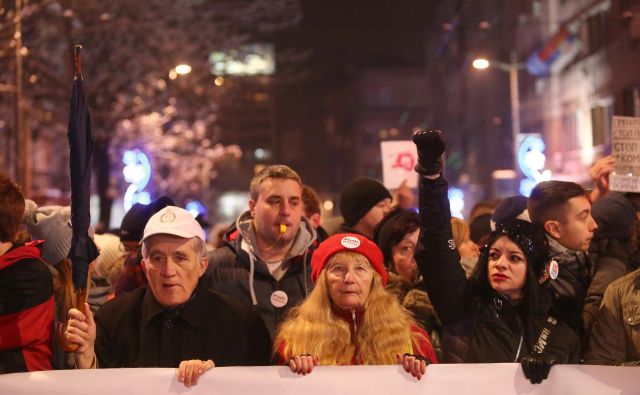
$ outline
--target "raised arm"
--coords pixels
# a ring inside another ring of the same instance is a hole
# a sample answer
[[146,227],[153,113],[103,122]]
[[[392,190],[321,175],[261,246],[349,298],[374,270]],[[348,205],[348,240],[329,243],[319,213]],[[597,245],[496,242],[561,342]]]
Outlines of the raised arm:
[[416,132],[412,138],[418,148],[419,160],[416,170],[421,174],[419,186],[420,234],[415,256],[418,267],[423,277],[427,292],[443,324],[452,324],[460,320],[464,317],[468,303],[468,283],[463,269],[460,264],[460,258],[453,239],[450,220],[451,216],[448,195],[448,184],[441,175],[442,169],[441,155],[446,147],[440,131],[434,130]]

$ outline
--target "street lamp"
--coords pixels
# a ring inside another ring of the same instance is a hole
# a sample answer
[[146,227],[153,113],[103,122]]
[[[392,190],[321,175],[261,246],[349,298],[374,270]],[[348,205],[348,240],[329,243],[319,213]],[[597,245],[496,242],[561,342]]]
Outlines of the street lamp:
[[187,64],[178,64],[177,66],[169,71],[169,77],[171,80],[175,80],[179,75],[184,75],[189,74],[192,70],[192,69],[191,65]]
[[521,132],[520,121],[520,107],[518,83],[518,71],[526,66],[524,63],[518,63],[516,52],[512,50],[510,54],[510,63],[508,63],[480,58],[473,60],[472,65],[475,69],[483,70],[489,68],[495,68],[509,73],[510,100],[511,110],[512,147],[514,160],[514,169],[518,168],[517,164],[518,138]]
[[175,72],[180,75],[184,75],[188,74],[192,71],[192,67],[188,64],[180,64],[175,67]]

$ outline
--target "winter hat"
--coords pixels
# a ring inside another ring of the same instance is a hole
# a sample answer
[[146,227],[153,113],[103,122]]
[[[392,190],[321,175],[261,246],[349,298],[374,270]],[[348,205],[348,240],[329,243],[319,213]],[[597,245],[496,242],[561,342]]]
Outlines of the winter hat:
[[631,230],[636,221],[636,210],[632,203],[621,193],[611,191],[596,201],[592,206],[592,215],[598,226],[594,234],[594,239],[602,239],[615,238],[619,240],[627,252],[630,247]]
[[520,195],[515,195],[503,199],[496,207],[491,217],[491,229],[495,230],[497,224],[499,224],[509,219],[521,219],[530,222],[527,206],[527,197]]
[[528,266],[532,271],[536,278],[540,278],[544,271],[546,264],[549,259],[549,247],[546,235],[542,228],[527,221],[516,219],[509,219],[498,224],[495,231],[491,232],[488,242],[483,248],[481,261],[488,262],[488,254],[491,246],[499,237],[506,236],[513,242],[518,245],[526,257]]
[[95,271],[98,276],[109,281],[112,286],[110,279],[116,279],[124,267],[124,259],[126,254],[122,248],[120,240],[118,236],[111,234],[96,234],[94,237],[94,241],[100,250],[100,254],[96,260],[95,265]]
[[182,208],[174,206],[167,206],[153,215],[149,220],[144,229],[144,233],[141,242],[153,235],[160,234],[165,234],[172,235],[184,238],[189,238],[198,237],[204,241],[205,237],[203,229],[190,212]]
[[389,264],[392,260],[392,256],[391,251],[393,246],[400,242],[406,234],[414,231],[419,228],[419,221],[418,214],[414,211],[397,206],[385,215],[374,231],[374,240],[382,252],[385,266]]
[[366,257],[374,269],[380,274],[383,286],[386,286],[387,278],[387,274],[383,264],[383,257],[381,252],[377,245],[365,237],[357,234],[348,234],[344,233],[334,235],[322,242],[313,254],[311,263],[312,269],[311,276],[311,280],[316,283],[322,271],[325,267],[331,256],[343,251],[355,252]]
[[127,241],[133,241],[138,242],[142,239],[145,226],[153,214],[159,211],[163,208],[170,205],[176,205],[171,198],[163,196],[148,205],[138,204],[133,205],[123,218],[120,231],[120,240],[124,242]]
[[391,195],[384,185],[375,179],[367,178],[359,178],[351,181],[343,188],[340,198],[340,210],[345,222],[345,226],[354,226],[361,218],[365,216],[370,209],[385,198],[393,199]]
[[34,201],[29,200],[25,200],[25,207],[24,222],[29,232],[34,240],[44,240],[41,257],[48,263],[52,265],[56,265],[68,256],[71,245],[72,236],[71,217],[71,210],[69,206],[48,206],[38,207]]

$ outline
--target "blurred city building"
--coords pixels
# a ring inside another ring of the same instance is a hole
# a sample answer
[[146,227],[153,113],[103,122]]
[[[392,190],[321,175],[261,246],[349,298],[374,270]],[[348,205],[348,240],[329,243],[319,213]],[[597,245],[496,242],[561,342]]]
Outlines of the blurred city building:
[[[117,50],[104,47],[104,36],[121,32],[115,10],[96,15],[90,6],[70,10],[45,4],[44,8],[28,7],[29,17],[24,27],[25,53],[25,126],[32,132],[31,157],[31,197],[41,203],[69,203],[69,190],[66,121],[71,74],[64,54],[87,20],[100,27],[87,43],[87,77],[97,139],[94,182],[102,201],[94,207],[109,207],[103,202],[124,195],[121,159],[112,150],[124,122],[145,126],[135,118],[159,114],[148,129],[158,132],[147,139],[169,144],[178,164],[188,165],[187,143],[196,146],[194,157],[213,158],[185,182],[184,166],[160,166],[149,188],[154,198],[167,192],[162,183],[177,186],[184,197],[176,200],[200,200],[227,221],[245,206],[249,180],[262,166],[280,162],[295,168],[330,207],[337,207],[337,197],[347,181],[358,176],[382,177],[380,142],[408,139],[415,127],[438,128],[447,132],[447,179],[464,192],[467,210],[475,201],[516,193],[522,176],[513,142],[516,128],[518,143],[536,135],[544,142],[545,159],[539,170],[551,172],[552,177],[588,183],[588,165],[609,151],[611,115],[640,116],[640,0],[462,0],[440,1],[408,0],[400,2],[373,0],[366,4],[336,0],[281,1],[281,28],[269,29],[257,7],[245,30],[225,36],[195,28],[190,32],[220,38],[212,44],[185,36],[170,46],[140,30],[137,48],[125,48],[131,37],[123,33]],[[0,57],[6,76],[0,87],[0,169],[18,176],[15,119],[15,62],[11,56]],[[169,52],[185,43],[199,43],[188,58],[194,69],[187,75],[165,75],[178,61],[157,55],[153,44]],[[503,63],[505,69],[473,70],[472,61],[480,56]],[[8,7],[3,19],[8,33],[3,37],[9,49],[13,35],[12,10]],[[240,153],[224,160],[217,145],[239,147]],[[517,67],[518,106],[514,105],[510,68]],[[146,133],[133,126],[119,139],[125,142]],[[145,63],[129,63],[142,47],[148,52]],[[203,10],[193,10],[186,16],[200,16]],[[244,9],[233,11],[244,22]],[[234,7],[230,1],[215,7]],[[223,27],[236,25],[231,17]],[[57,31],[67,32],[62,41]]]

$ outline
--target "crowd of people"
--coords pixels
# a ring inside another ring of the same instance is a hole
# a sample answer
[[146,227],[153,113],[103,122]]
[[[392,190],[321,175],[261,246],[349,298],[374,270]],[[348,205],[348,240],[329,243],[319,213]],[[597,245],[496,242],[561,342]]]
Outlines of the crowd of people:
[[70,207],[42,206],[25,199],[16,183],[0,173],[0,373],[46,370],[139,367],[177,367],[179,380],[189,387],[214,366],[286,365],[297,374],[310,374],[317,365],[400,365],[419,381],[433,363],[520,363],[525,376],[534,384],[545,380],[554,364],[640,365],[640,196],[609,191],[607,179],[615,163],[609,156],[592,165],[593,190],[568,181],[545,181],[536,186],[528,199],[522,196],[478,204],[467,221],[451,217],[442,157],[447,147],[441,130],[422,130],[412,135],[418,151],[418,211],[411,191],[404,185],[394,195],[373,178],[355,178],[344,187],[339,204],[343,222],[333,229],[322,227],[320,199],[292,168],[282,165],[267,166],[249,182],[249,207],[232,225],[219,229],[215,245],[207,244],[202,223],[165,196],[148,205],[134,205],[126,214],[117,233],[94,234],[87,230],[101,254],[90,266],[86,301],[77,302],[71,278],[72,263],[68,256],[72,236]]

